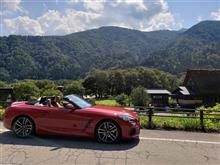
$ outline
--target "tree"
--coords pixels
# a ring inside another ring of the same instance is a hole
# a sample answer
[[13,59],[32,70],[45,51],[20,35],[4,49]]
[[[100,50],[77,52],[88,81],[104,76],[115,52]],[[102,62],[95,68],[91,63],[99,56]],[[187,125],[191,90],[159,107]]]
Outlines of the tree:
[[138,86],[139,77],[138,76],[138,72],[132,69],[128,69],[130,70],[126,70],[124,73],[125,79],[125,93],[129,95],[131,94],[132,89]]
[[109,93],[109,88],[108,90],[109,85],[108,76],[108,72],[100,70],[94,69],[89,74],[85,79],[83,83],[83,87],[84,86],[86,90],[86,94],[93,94],[97,97],[102,98]]
[[123,106],[126,106],[126,104],[128,101],[128,96],[125,94],[123,93],[119,95],[115,98],[116,102]]
[[44,91],[43,91],[41,96],[61,96],[62,98],[63,94],[61,91],[60,91],[56,89],[48,89]]
[[141,86],[138,87],[132,90],[131,95],[131,102],[132,102],[134,106],[146,106],[149,101],[149,97],[146,91],[144,90],[146,89]]
[[110,95],[114,96],[123,93],[125,84],[125,82],[123,74],[121,70],[113,70],[115,71],[110,71],[109,74],[108,78],[109,80]]
[[[0,80],[5,81],[11,80],[10,79],[10,75],[8,71],[4,68],[0,68]],[[0,53],[0,55],[1,55],[1,54]]]
[[72,81],[74,82],[70,82],[72,83],[65,86],[64,87],[64,95],[72,94],[76,94],[82,96],[84,95],[84,92],[85,90],[81,82],[79,81]]
[[[57,87],[53,81],[49,80],[37,80],[32,82],[40,89],[40,94],[41,96],[45,95],[47,96],[51,96],[56,95],[52,93],[57,93],[58,91]],[[50,91],[52,92],[49,92]]]
[[7,87],[8,86],[4,81],[0,81],[0,87]]
[[39,89],[33,82],[29,81],[24,81],[26,82],[18,82],[13,85],[14,89],[15,96],[17,100],[30,100],[37,99],[40,95]]
[[98,94],[97,93],[96,80],[94,76],[89,75],[89,76],[86,77],[83,82],[83,86],[85,89],[85,94],[88,95],[95,95],[97,97]]

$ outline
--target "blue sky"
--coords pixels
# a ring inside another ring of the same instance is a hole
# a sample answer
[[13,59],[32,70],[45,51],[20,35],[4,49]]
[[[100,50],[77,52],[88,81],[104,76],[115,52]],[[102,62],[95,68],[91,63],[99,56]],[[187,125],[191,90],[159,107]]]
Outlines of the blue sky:
[[220,20],[220,0],[1,0],[0,22],[1,28],[0,35],[3,36],[12,34],[27,35],[63,35],[75,32],[82,31],[103,26],[117,26],[146,31],[169,29],[170,30],[177,30],[183,28],[188,28],[197,23],[203,20]]

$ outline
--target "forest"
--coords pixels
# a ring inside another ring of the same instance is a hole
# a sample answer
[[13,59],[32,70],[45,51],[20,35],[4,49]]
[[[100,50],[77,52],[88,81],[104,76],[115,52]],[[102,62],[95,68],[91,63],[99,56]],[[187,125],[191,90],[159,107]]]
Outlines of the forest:
[[[58,80],[54,81],[50,80],[34,80],[28,79],[16,81],[17,82],[7,83],[0,80],[0,87],[13,87],[14,92],[17,100],[35,100],[41,96],[48,96],[59,95],[61,96],[71,94],[76,94],[81,96],[86,95],[94,96],[99,99],[107,98],[111,97],[115,97],[121,94],[130,95],[132,90],[140,86],[147,89],[150,88],[163,88],[167,89],[171,91],[177,87],[181,81],[176,76],[166,72],[155,69],[140,67],[129,69],[105,70],[99,70],[95,69],[91,70],[84,79],[76,80]],[[57,88],[58,86],[64,86],[63,93]]]
[[[11,35],[6,37],[0,37],[0,80],[5,81],[14,82],[25,79],[46,79],[53,80],[68,79],[73,80],[82,79],[86,77],[88,73],[94,69],[107,70],[117,70],[129,68],[134,68],[143,66],[149,68],[156,68],[180,77],[187,69],[210,68],[220,69],[220,32],[219,34],[220,21],[203,21],[186,30],[174,31],[163,30],[159,31],[146,32],[117,27],[103,27],[96,29],[71,34],[64,36],[21,36]],[[159,85],[155,83],[156,87]]]

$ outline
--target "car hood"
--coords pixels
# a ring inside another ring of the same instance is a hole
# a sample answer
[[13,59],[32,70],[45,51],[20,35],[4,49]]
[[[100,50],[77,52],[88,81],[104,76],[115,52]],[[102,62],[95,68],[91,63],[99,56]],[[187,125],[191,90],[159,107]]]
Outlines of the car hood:
[[122,107],[110,106],[100,105],[96,105],[89,108],[90,109],[93,111],[107,113],[112,113],[116,115],[128,115],[134,117],[132,118],[138,119],[139,117],[136,113]]

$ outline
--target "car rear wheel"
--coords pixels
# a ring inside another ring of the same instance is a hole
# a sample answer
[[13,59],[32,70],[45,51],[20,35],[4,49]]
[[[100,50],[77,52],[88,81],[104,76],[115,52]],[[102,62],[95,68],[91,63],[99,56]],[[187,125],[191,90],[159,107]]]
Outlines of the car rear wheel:
[[98,126],[96,130],[96,136],[98,139],[100,141],[104,143],[113,143],[119,140],[120,136],[120,130],[118,126],[115,122],[111,121],[104,121],[102,122],[98,125]]
[[31,119],[27,117],[23,116],[21,117],[19,117],[14,121],[12,129],[15,134],[19,137],[28,137],[32,134],[34,129],[34,125]]

